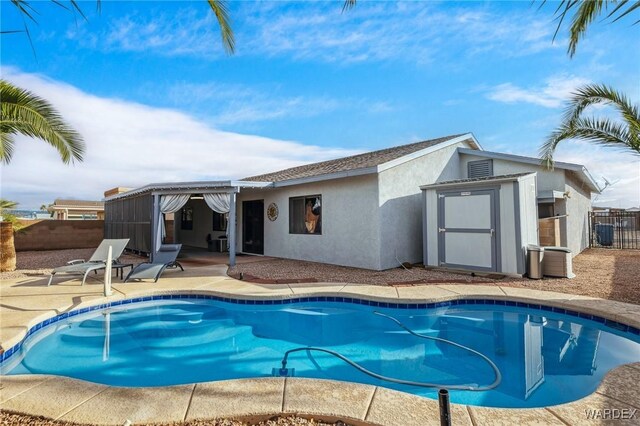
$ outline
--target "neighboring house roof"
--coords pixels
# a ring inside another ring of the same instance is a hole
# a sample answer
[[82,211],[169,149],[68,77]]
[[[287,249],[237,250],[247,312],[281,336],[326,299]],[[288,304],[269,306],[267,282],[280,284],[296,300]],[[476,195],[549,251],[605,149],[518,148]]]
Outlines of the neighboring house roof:
[[[471,141],[478,149],[482,149],[471,133],[448,136],[384,149],[332,160],[309,164],[265,174],[245,178],[241,180],[260,182],[277,182],[296,181],[293,183],[304,183],[301,181],[313,181],[372,173],[380,171],[379,166],[406,159],[407,161],[422,155],[428,153],[430,148],[440,149],[439,145],[447,143],[456,143],[466,140]],[[322,179],[317,177],[325,177]]]
[[77,208],[82,209],[91,209],[104,210],[104,202],[100,201],[76,200],[56,199],[51,207],[55,210],[56,209],[73,209]]
[[487,183],[485,182],[496,183],[506,181],[515,181],[522,177],[532,175],[536,172],[522,172],[524,173],[508,174],[496,176],[489,176],[473,178],[461,179],[439,182],[432,184],[420,186],[420,189],[428,189],[447,186],[457,186],[466,184]]
[[[541,167],[542,167],[541,160],[538,158],[501,153],[486,151],[480,151],[463,148],[458,148],[459,153],[495,159],[499,159],[516,162],[535,165]],[[586,168],[586,167],[580,164],[563,162],[554,161],[554,167],[560,169],[573,171],[588,185],[593,192],[600,193],[601,189]]]

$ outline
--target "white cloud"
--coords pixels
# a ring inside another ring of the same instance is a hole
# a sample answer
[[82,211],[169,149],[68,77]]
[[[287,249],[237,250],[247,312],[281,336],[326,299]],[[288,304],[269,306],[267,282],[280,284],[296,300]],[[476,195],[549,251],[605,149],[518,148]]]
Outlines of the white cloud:
[[157,108],[116,99],[98,97],[84,92],[74,87],[37,75],[24,73],[9,67],[2,67],[2,74],[4,78],[49,100],[84,137],[87,145],[85,160],[72,166],[62,164],[55,150],[43,142],[19,136],[14,157],[11,164],[2,168],[2,197],[20,202],[23,207],[37,207],[58,197],[100,199],[106,189],[116,186],[135,187],[153,182],[207,180],[240,178],[310,162],[349,155],[355,152],[338,148],[327,148],[217,130],[180,111]]
[[564,103],[578,87],[590,83],[590,80],[581,77],[571,76],[560,76],[547,79],[542,87],[536,87],[522,88],[511,83],[504,83],[491,88],[489,92],[486,96],[488,99],[503,103],[513,104],[518,103],[527,103],[549,108],[560,108]]
[[[462,54],[470,56],[487,53],[508,57],[527,55],[558,47],[552,43],[553,26],[543,16],[532,15],[531,10],[507,13],[472,3],[456,6],[447,5],[442,7],[429,2],[362,2],[350,11],[342,13],[341,4],[334,2],[307,2],[292,4],[273,2],[237,2],[232,9],[233,26],[236,37],[237,56],[287,56],[297,60],[309,60],[334,63],[355,63],[391,60],[424,64],[445,58],[458,60]],[[159,11],[150,16],[133,13],[109,23],[107,28],[100,32],[89,33],[82,27],[69,28],[67,36],[85,47],[122,51],[145,52],[163,56],[194,56],[213,59],[224,55],[217,24],[212,14],[205,7],[182,9],[172,16]]]
[[[207,116],[207,120],[215,125],[227,125],[241,123],[259,122],[289,118],[301,118],[312,117],[340,110],[351,111],[361,111],[371,114],[384,114],[392,111],[397,108],[389,102],[362,98],[334,98],[326,96],[319,97],[307,96],[284,96],[280,94],[280,87],[264,87],[258,88],[237,84],[219,83],[215,82],[199,83],[179,82],[170,87],[167,93],[168,100],[178,107],[184,107],[186,98],[191,108],[201,109],[203,105],[216,105],[215,111]],[[164,93],[156,88],[150,89],[146,87],[144,93]]]
[[576,141],[560,144],[555,156],[556,160],[583,164],[588,170],[601,187],[603,187],[605,178],[614,184],[606,189],[597,197],[595,204],[601,206],[626,208],[640,205],[640,156],[632,154],[628,151],[622,151],[582,141]]

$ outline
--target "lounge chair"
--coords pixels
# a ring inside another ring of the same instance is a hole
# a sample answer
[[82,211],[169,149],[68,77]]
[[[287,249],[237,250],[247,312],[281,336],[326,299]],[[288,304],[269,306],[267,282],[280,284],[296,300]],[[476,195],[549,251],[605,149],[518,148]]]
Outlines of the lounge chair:
[[84,285],[86,278],[91,271],[96,272],[106,267],[109,246],[113,247],[112,254],[112,259],[114,262],[121,256],[130,239],[104,239],[87,262],[83,259],[78,259],[67,262],[67,265],[53,269],[48,284],[49,287],[53,280],[54,274],[67,274],[78,275],[83,274],[82,285]]
[[159,251],[154,254],[153,262],[141,263],[131,270],[125,279],[124,282],[131,280],[154,279],[155,283],[166,268],[179,268],[184,271],[183,267],[176,259],[181,249],[182,244],[165,244],[160,247]]

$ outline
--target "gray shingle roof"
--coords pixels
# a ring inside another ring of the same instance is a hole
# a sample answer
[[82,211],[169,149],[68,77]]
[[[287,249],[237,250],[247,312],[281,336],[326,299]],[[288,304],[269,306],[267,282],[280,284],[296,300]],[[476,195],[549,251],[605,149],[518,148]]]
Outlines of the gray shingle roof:
[[322,175],[367,168],[377,166],[404,156],[436,145],[462,135],[458,134],[409,144],[365,153],[337,159],[331,160],[295,167],[270,173],[249,177],[241,179],[245,181],[266,182],[276,182],[288,180]]

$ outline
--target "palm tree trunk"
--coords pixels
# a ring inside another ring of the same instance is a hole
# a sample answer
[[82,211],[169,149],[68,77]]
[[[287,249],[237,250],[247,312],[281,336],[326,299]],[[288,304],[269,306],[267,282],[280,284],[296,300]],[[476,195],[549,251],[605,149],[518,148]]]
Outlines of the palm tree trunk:
[[13,225],[9,222],[0,222],[0,272],[8,272],[16,270],[16,255],[14,241]]

